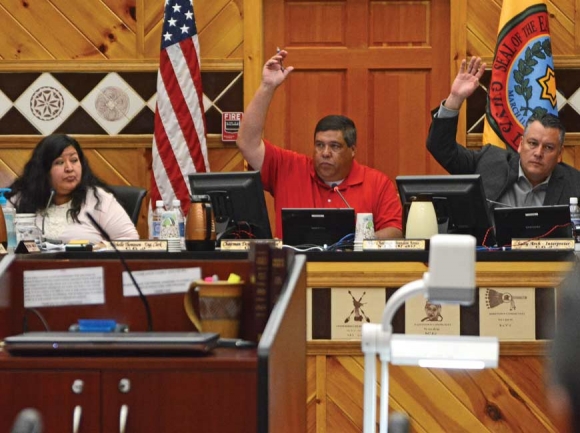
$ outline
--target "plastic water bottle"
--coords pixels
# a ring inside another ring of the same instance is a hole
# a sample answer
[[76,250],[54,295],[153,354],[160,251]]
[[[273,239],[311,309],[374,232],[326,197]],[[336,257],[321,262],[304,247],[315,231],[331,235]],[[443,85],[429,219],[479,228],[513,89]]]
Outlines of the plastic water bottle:
[[15,226],[15,209],[7,207],[7,199],[4,195],[12,190],[9,188],[0,188],[0,205],[2,208],[6,225],[7,239],[7,249],[9,252],[13,252],[17,245]]
[[575,251],[580,251],[580,208],[578,204],[578,197],[570,197],[570,215],[573,235],[575,240]]
[[164,211],[164,204],[163,200],[156,200],[156,207],[153,213],[152,218],[152,229],[151,238],[155,240],[161,239],[161,225],[162,215]]
[[161,239],[168,239],[175,240],[178,246],[179,244],[179,228],[177,223],[177,219],[175,211],[172,206],[162,211],[161,222],[160,235]]
[[185,218],[182,212],[181,207],[181,203],[179,199],[174,199],[172,202],[173,211],[175,212],[177,225],[178,225],[180,242],[180,247],[183,252],[186,249],[185,244]]

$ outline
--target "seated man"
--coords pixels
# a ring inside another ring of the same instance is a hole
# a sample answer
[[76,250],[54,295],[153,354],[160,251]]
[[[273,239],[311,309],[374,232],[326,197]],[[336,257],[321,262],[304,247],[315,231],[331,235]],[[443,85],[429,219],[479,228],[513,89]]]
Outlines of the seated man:
[[580,197],[580,173],[574,168],[561,162],[565,130],[558,118],[550,114],[533,115],[528,119],[517,153],[488,144],[476,151],[467,149],[456,142],[458,112],[462,104],[477,88],[486,66],[479,58],[472,57],[468,65],[465,59],[461,63],[460,70],[454,81],[448,98],[443,102],[434,116],[427,141],[427,148],[437,161],[451,174],[481,174],[486,196],[490,202],[498,202],[512,207],[569,204],[569,197]]
[[353,121],[347,117],[335,115],[323,117],[315,128],[313,158],[280,148],[261,138],[268,109],[276,89],[294,68],[281,66],[287,52],[282,50],[267,61],[263,69],[262,83],[245,111],[238,135],[237,144],[244,157],[253,168],[260,171],[265,190],[271,193],[275,199],[276,219],[276,237],[282,238],[281,217],[281,208],[354,208],[356,213],[372,213],[376,238],[402,238],[402,209],[393,183],[387,176],[377,170],[355,162],[356,146],[356,130]]

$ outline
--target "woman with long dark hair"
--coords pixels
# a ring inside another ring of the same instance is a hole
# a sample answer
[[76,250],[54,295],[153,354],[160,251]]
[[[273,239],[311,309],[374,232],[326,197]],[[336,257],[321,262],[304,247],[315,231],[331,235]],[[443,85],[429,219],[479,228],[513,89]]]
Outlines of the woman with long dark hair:
[[138,234],[130,218],[103,182],[94,175],[78,142],[72,137],[62,134],[53,134],[42,139],[36,146],[30,159],[25,166],[23,173],[10,187],[9,202],[15,208],[17,213],[36,213],[36,225],[44,230],[44,237],[48,239],[56,239],[66,242],[75,239],[81,239],[96,243],[103,240],[99,232],[91,223],[86,214],[90,213],[113,239],[139,239]]

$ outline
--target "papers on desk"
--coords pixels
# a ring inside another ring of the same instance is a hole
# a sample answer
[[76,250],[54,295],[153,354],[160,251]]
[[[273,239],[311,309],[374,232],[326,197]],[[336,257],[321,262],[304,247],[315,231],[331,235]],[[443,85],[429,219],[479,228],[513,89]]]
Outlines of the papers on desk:
[[61,242],[62,243],[52,243],[48,241],[47,241],[42,244],[42,251],[51,252],[65,251],[65,244]]
[[24,307],[29,308],[55,306],[78,305],[104,304],[104,272],[102,267],[89,267],[87,268],[74,268],[50,270],[32,270],[23,272],[24,300]]
[[[186,268],[158,269],[151,270],[133,271],[132,274],[144,295],[148,296],[173,293],[186,293],[189,289],[190,283],[201,279],[201,267]],[[138,293],[128,273],[123,271],[123,296],[138,296]]]

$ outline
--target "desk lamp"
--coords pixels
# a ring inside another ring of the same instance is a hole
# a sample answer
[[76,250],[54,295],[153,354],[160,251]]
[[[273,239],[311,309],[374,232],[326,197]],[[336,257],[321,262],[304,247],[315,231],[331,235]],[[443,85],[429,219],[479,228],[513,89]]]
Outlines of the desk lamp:
[[430,368],[452,368],[473,369],[494,368],[498,366],[499,346],[497,337],[452,336],[436,336],[393,334],[391,322],[397,310],[408,299],[418,294],[423,294],[433,303],[472,305],[475,299],[475,263],[476,239],[468,235],[435,235],[430,239],[429,272],[425,272],[422,279],[411,282],[398,289],[387,301],[380,324],[364,323],[362,329],[362,350],[365,360],[363,433],[375,433],[376,407],[376,359],[377,353],[381,362],[380,419],[380,433],[386,433],[388,426],[388,363],[395,365],[413,365]]

